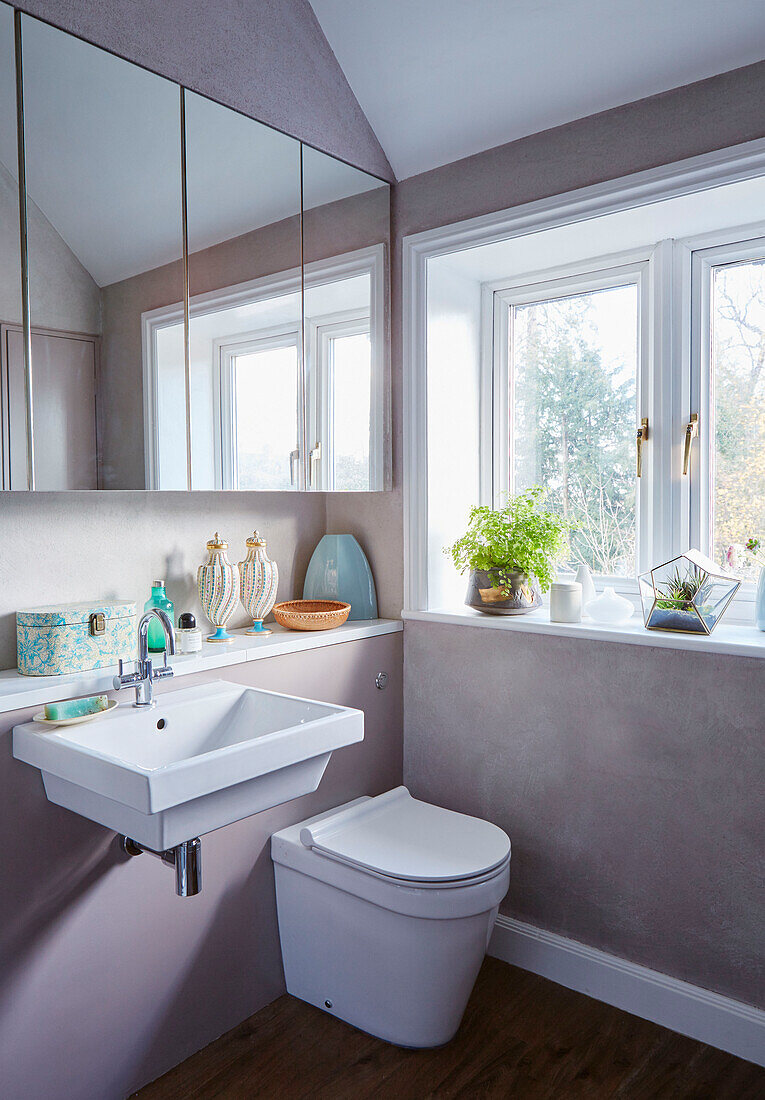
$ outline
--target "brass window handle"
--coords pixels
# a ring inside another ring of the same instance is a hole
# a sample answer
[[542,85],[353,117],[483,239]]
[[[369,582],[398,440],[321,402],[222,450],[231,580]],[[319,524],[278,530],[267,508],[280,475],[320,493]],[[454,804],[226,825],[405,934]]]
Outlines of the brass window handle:
[[310,484],[312,488],[316,479],[316,475],[315,464],[320,461],[322,452],[321,441],[318,441],[315,446],[311,449],[310,456]]
[[637,428],[636,443],[637,452],[636,467],[636,474],[639,479],[642,475],[642,458],[643,444],[648,438],[649,431],[648,427],[649,423],[647,416],[641,419],[641,426]]
[[698,414],[694,413],[690,415],[690,419],[685,429],[684,455],[683,462],[683,475],[688,476],[692,441],[698,434],[699,427],[698,420]]

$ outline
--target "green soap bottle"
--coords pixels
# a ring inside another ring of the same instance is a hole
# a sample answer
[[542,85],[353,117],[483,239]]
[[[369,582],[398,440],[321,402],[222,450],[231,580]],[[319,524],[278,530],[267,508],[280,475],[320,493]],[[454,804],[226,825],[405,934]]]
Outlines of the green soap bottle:
[[[146,602],[144,606],[144,612],[148,611],[153,608],[157,608],[166,612],[172,624],[174,620],[174,605],[167,595],[165,588],[165,582],[161,580],[155,580],[152,585],[151,597]],[[159,620],[154,616],[149,624],[148,635],[148,648],[150,652],[162,652],[165,648],[166,641],[163,627]]]

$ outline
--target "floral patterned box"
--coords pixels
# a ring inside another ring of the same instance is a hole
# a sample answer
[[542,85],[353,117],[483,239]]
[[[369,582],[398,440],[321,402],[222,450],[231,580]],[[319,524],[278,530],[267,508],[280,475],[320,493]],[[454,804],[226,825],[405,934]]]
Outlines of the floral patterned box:
[[136,644],[136,606],[134,601],[111,601],[100,603],[88,602],[17,611],[17,657],[19,674],[31,676],[46,676],[70,674],[117,664],[119,658],[133,660]]

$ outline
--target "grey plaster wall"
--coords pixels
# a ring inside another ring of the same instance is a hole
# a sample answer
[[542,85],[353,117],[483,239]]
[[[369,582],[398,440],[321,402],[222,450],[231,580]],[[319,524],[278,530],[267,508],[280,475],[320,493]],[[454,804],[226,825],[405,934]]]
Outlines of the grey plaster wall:
[[89,0],[16,0],[16,7],[296,137],[391,182],[395,178],[386,157],[356,99],[322,31],[308,0],[164,0],[110,0],[106,3]]
[[[15,613],[18,608],[107,597],[134,599],[143,607],[155,577],[164,577],[178,613],[189,608],[200,615],[196,591],[196,569],[206,557],[205,543],[217,529],[230,543],[230,561],[243,559],[246,539],[256,526],[268,538],[269,552],[280,568],[279,599],[301,597],[305,570],[316,543],[325,532],[325,494],[272,493],[154,493],[136,492],[2,493],[0,501],[0,669],[16,666]],[[240,607],[232,625],[246,625],[246,616]]]
[[760,660],[452,626],[409,622],[405,626],[405,780],[415,796],[493,821],[506,830],[513,842],[510,893],[501,908],[508,915],[709,989],[765,1008],[765,934],[761,873],[765,778],[765,671]]
[[[365,740],[335,753],[316,792],[203,837],[203,892],[195,898],[176,898],[172,871],[148,856],[126,861],[110,831],[47,802],[39,772],[11,757],[11,726],[30,717],[31,711],[0,715],[0,835],[2,839],[2,886],[0,896],[0,1094],[6,1100],[118,1100],[156,1077],[284,992],[269,845],[271,832],[365,793],[376,794],[399,784],[401,775],[401,635],[389,635],[237,666],[170,684],[171,691],[209,679],[223,679],[360,707],[365,711]],[[377,691],[373,677],[384,668],[391,675],[388,691]]]

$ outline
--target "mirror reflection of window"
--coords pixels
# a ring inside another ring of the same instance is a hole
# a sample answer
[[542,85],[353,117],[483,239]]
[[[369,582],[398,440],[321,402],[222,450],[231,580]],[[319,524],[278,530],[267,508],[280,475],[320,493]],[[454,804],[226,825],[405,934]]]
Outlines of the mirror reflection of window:
[[297,447],[298,387],[298,348],[294,342],[282,347],[278,346],[236,354],[233,360],[235,418],[235,488],[246,490],[284,490],[294,488]]
[[333,490],[366,490],[369,485],[371,354],[369,331],[358,334],[334,337],[331,342],[331,361],[334,420],[334,451],[331,475]]

